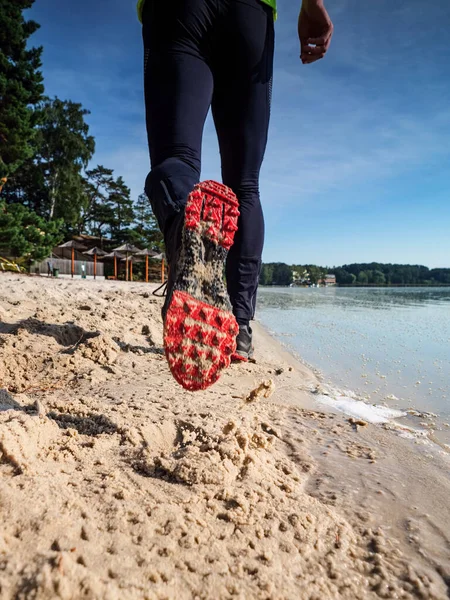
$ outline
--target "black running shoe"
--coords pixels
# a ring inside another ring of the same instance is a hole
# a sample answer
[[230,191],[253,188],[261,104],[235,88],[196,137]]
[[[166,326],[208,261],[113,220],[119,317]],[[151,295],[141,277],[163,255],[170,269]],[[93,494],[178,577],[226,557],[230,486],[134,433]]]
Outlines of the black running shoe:
[[247,362],[248,360],[253,358],[254,352],[254,347],[252,341],[252,328],[248,325],[239,325],[239,333],[236,340],[237,344],[236,352],[233,354],[232,358],[234,361],[238,361]]

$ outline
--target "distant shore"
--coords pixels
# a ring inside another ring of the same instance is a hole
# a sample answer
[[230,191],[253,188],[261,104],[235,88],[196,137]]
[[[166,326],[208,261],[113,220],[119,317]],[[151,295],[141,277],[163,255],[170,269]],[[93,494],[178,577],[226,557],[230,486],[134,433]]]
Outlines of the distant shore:
[[260,285],[260,287],[276,287],[291,288],[289,287],[298,288],[323,287],[331,288],[335,287],[340,288],[382,288],[423,287],[435,288],[450,287],[450,284],[343,284],[321,285],[316,286],[308,285],[297,284],[289,285],[280,285],[274,284],[272,285]]
[[443,284],[336,284],[336,287],[356,287],[375,288],[398,287],[440,287],[438,288],[445,287],[450,287],[450,284],[446,284],[442,283]]

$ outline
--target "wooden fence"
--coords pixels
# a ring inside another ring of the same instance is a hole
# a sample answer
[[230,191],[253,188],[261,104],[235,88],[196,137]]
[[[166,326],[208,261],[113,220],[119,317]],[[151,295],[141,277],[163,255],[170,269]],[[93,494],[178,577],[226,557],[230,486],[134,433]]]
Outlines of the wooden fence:
[[[61,275],[71,275],[72,263],[70,259],[51,258],[52,267],[58,269]],[[149,281],[161,282],[161,261],[149,259]],[[85,272],[87,276],[94,276],[94,262],[90,261],[74,260],[75,276],[81,276],[82,272],[81,266],[85,264]],[[114,269],[112,261],[105,262],[97,261],[97,277],[102,277],[106,276],[113,279]],[[30,272],[44,275],[48,275],[48,263],[51,259],[45,259],[39,263],[34,263],[31,268]],[[145,280],[145,263],[141,262],[133,264],[133,280]],[[120,278],[124,279],[125,266],[122,261],[118,262]],[[165,263],[164,267],[165,280],[168,275],[167,266]]]
[[[71,275],[72,263],[70,259],[51,258],[53,259],[46,259],[38,263],[32,264],[31,273],[48,274],[48,263],[51,262],[54,269],[59,269],[59,273],[63,275]],[[82,276],[82,265],[85,265],[85,272],[87,276],[94,276],[94,261],[84,261],[74,260],[74,267],[75,275]],[[98,277],[104,277],[104,263],[97,261],[97,268],[96,273]]]

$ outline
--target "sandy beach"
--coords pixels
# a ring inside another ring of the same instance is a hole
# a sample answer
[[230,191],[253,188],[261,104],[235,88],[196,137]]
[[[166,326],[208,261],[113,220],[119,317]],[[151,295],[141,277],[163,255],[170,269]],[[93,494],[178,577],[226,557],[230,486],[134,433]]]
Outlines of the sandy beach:
[[211,389],[198,393],[183,391],[170,375],[162,349],[161,300],[150,295],[155,286],[137,283],[56,279],[0,274],[0,599],[228,599],[317,600],[394,598],[448,599],[450,593],[450,481],[448,463],[414,450],[412,442],[374,425],[320,410],[313,396],[319,382],[315,374],[289,354],[260,327],[256,326],[256,363],[233,365]]

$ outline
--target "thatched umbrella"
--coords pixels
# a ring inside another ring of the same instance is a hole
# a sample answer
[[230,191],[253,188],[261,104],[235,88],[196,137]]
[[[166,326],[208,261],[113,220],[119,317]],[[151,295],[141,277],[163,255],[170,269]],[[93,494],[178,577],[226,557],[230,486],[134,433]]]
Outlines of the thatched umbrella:
[[121,260],[126,259],[124,255],[116,251],[113,251],[103,256],[103,260],[104,260],[114,259],[114,276],[116,280],[117,278],[117,259]]
[[128,255],[131,254],[135,254],[141,251],[141,249],[131,244],[127,243],[126,243],[114,249],[114,251],[121,252],[125,252],[126,254],[126,281],[128,281]]
[[97,257],[101,258],[107,255],[105,251],[100,248],[96,247],[95,247],[83,253],[90,256],[93,256],[94,260],[94,280],[96,279],[97,259]]
[[137,255],[135,256],[141,257],[145,257],[145,280],[148,284],[148,261],[149,257],[154,258],[160,256],[155,252],[149,249],[145,249],[135,254]]
[[75,250],[83,251],[86,250],[86,246],[84,246],[78,242],[72,240],[58,246],[58,248],[70,248],[71,250],[71,274],[72,278],[74,277],[75,265],[74,266],[75,258]]

